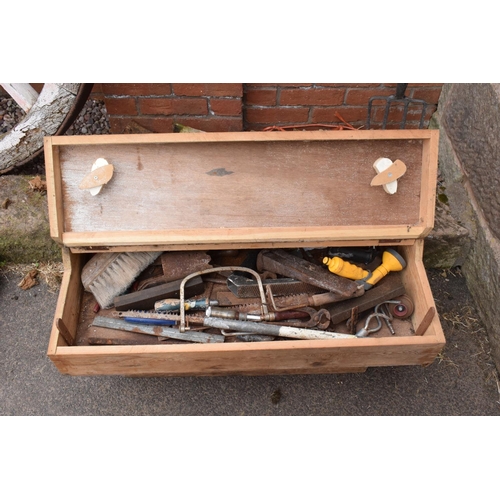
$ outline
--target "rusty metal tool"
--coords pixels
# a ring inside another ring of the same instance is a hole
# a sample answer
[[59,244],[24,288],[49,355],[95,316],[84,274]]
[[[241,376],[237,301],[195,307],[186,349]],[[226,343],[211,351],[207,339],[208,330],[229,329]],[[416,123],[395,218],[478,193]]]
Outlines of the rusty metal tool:
[[[391,322],[393,318],[390,314],[386,313],[386,311],[382,312],[381,309],[385,309],[387,304],[394,304],[399,302],[397,301],[386,301],[379,304],[374,308],[374,312],[367,317],[364,325],[361,329],[356,332],[356,337],[360,338],[367,337],[369,334],[374,333],[380,330],[382,326],[382,319],[385,321],[392,335],[396,334],[395,333]],[[377,327],[369,327],[370,323],[372,319],[376,319],[377,323]]]
[[156,326],[129,324],[122,319],[118,319],[100,316],[96,316],[91,326],[121,330],[130,332],[156,336],[198,343],[220,343],[224,341],[224,337],[219,334],[211,334],[197,331],[181,332],[175,328]]
[[159,262],[161,269],[161,274],[158,274],[146,277],[140,276],[135,285],[134,291],[138,291],[158,285],[175,281],[180,280],[187,275],[194,272],[212,267],[210,263],[211,257],[205,251],[173,251],[171,252],[164,252],[160,257]]
[[[311,294],[317,294],[325,291],[324,289],[292,278],[279,278],[275,279],[263,279],[262,284],[266,289],[270,289],[274,296],[282,296],[300,294],[304,293]],[[237,297],[244,298],[253,298],[259,296],[259,288],[256,281],[240,275],[232,274],[227,279],[227,286]]]
[[260,311],[262,315],[266,316],[269,312],[264,289],[260,275],[252,269],[239,266],[223,266],[214,268],[202,270],[191,274],[185,277],[180,284],[179,296],[180,294],[180,320],[179,331],[184,332],[186,327],[185,320],[186,313],[184,305],[186,284],[192,280],[201,279],[201,275],[205,275],[211,273],[216,273],[233,272],[237,271],[252,274],[257,280],[259,288],[261,302],[260,307]]
[[[211,306],[217,306],[219,305],[218,301],[210,300],[206,298],[196,299],[186,300],[184,303],[184,307],[186,311],[204,310]],[[180,299],[167,298],[156,302],[154,308],[156,312],[176,312],[180,310]]]
[[[179,312],[175,313],[154,312],[138,310],[128,310],[126,311],[116,311],[112,312],[112,317],[117,318],[126,319],[128,318],[129,320],[133,318],[150,320],[155,321],[157,320],[162,321],[172,321],[179,325],[180,321],[180,316]],[[203,317],[196,314],[190,314],[185,317],[186,327],[191,330],[195,328],[199,328],[203,323]],[[195,325],[194,328],[190,325]]]
[[[399,273],[390,273],[387,277],[376,286],[366,291],[364,295],[345,301],[331,304],[325,307],[330,312],[332,324],[340,323],[348,319],[352,314],[352,310],[356,308],[358,313],[361,313],[375,307],[379,303],[399,297],[405,294],[405,288]],[[391,313],[396,317],[402,319],[403,315],[403,311],[396,315],[391,308]]]
[[403,116],[400,125],[400,129],[405,129],[409,107],[414,105],[421,109],[419,128],[423,128],[425,118],[428,105],[424,100],[405,97],[405,93],[408,85],[407,83],[398,83],[396,87],[396,91],[395,95],[387,96],[374,96],[369,99],[368,106],[368,112],[366,130],[370,129],[372,114],[372,109],[374,101],[381,101],[386,103],[382,123],[382,129],[386,129],[388,121],[389,113],[392,107],[403,106]]
[[286,277],[293,278],[318,287],[329,292],[337,298],[331,302],[349,299],[364,294],[364,288],[358,284],[346,278],[330,273],[324,268],[299,257],[278,249],[279,250],[264,250],[259,253],[257,260],[257,269],[260,271],[269,271]]
[[[114,299],[114,305],[116,310],[121,311],[131,309],[142,309],[144,310],[153,309],[155,302],[167,298],[180,298],[180,286],[183,280],[178,280],[172,282],[119,296]],[[201,277],[197,277],[189,283],[183,293],[187,296],[192,297],[204,292],[205,286]]]
[[266,315],[240,312],[234,309],[219,307],[213,307],[209,306],[206,311],[206,315],[210,317],[215,317],[229,319],[234,319],[246,321],[255,321],[259,322],[264,321],[268,321],[272,322],[281,321],[289,319],[310,318],[310,313],[303,311],[270,312]]
[[[268,323],[260,323],[256,322],[206,317],[203,324],[206,326],[217,328],[224,332],[223,336],[239,336],[244,332],[248,334],[258,334],[304,340],[325,340],[355,338],[353,335],[334,332],[328,332],[311,329],[276,325]],[[227,333],[228,329],[236,333]]]
[[299,319],[295,320],[291,319],[284,321],[280,323],[276,322],[273,324],[280,324],[283,326],[288,326],[300,328],[316,328],[322,330],[326,330],[330,325],[330,316],[329,312],[325,309],[321,309],[317,310],[315,308],[307,307],[303,307],[305,308],[295,309],[296,312],[306,312],[308,315],[308,320],[301,320]]

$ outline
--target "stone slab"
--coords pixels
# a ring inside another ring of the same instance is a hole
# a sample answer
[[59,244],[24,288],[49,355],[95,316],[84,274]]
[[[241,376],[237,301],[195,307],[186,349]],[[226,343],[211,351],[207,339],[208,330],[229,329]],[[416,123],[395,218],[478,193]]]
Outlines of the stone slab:
[[470,250],[471,242],[469,231],[452,216],[448,206],[442,202],[438,202],[436,206],[435,221],[434,228],[425,239],[423,260],[425,268],[448,269],[463,265]]
[[500,138],[497,133],[500,128],[500,84],[445,84],[436,115],[436,122],[441,131],[439,149],[439,169],[445,180],[450,210],[454,217],[470,231],[470,248],[462,267],[466,282],[487,330],[493,360],[500,372],[500,324],[498,320],[498,297],[500,293],[500,208],[498,192],[500,177]]
[[500,238],[500,133],[500,84],[452,84],[445,95],[446,99],[441,114],[442,127],[446,132],[462,169],[463,174],[467,177],[474,195],[489,227],[495,237]]

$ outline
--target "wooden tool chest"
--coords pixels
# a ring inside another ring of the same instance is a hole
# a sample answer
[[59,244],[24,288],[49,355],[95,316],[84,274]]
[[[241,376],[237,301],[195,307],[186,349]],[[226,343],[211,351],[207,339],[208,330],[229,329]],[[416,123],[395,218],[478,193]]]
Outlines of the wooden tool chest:
[[[369,367],[399,365],[430,365],[446,343],[422,261],[423,239],[433,228],[437,171],[438,130],[383,131],[314,131],[123,135],[46,137],[45,154],[51,236],[60,243],[65,268],[47,353],[61,373],[78,375],[179,376],[323,373],[364,371]],[[114,342],[111,337],[99,344],[88,342],[94,317],[110,311],[96,311],[92,295],[83,289],[81,275],[84,265],[95,254],[117,252],[174,252],[203,251],[213,255],[236,255],[240,252],[271,249],[311,251],[332,248],[393,248],[406,260],[405,268],[386,277],[398,274],[406,294],[414,302],[414,313],[392,333],[385,326],[378,333],[362,338],[356,337],[313,340],[276,339],[271,341],[240,342],[226,337],[223,342],[203,343],[174,340],[170,342],[142,334],[144,341]],[[404,175],[397,180],[397,191],[391,195],[380,185],[370,185],[377,173],[373,163],[380,158],[398,159],[407,166]],[[103,158],[114,167],[113,176],[95,196],[79,187],[98,158]]]

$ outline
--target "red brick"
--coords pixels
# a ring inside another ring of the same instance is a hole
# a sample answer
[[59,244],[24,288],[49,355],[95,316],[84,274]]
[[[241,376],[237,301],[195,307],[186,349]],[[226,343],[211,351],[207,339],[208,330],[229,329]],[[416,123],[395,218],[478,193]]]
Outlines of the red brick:
[[237,116],[241,115],[242,111],[242,104],[241,99],[234,99],[230,98],[224,99],[210,98],[209,102],[210,104],[210,109],[217,115],[233,116]]
[[253,89],[251,90],[247,90],[244,95],[244,100],[246,105],[272,106],[277,104],[277,89]]
[[317,87],[325,87],[346,88],[357,88],[376,87],[380,85],[381,84],[373,83],[318,83],[314,85]]
[[394,95],[394,90],[388,89],[376,88],[378,89],[362,89],[349,89],[346,93],[345,105],[352,105],[367,106],[370,98],[377,96],[389,96]]
[[258,108],[250,108],[252,107],[246,109],[245,114],[245,121],[249,123],[281,124],[290,123],[290,124],[307,123],[309,112],[309,108],[303,107],[298,108],[292,107],[280,107]]
[[[412,121],[408,120],[404,128],[407,129],[418,129],[419,127],[419,121]],[[391,122],[387,124],[386,129],[391,130],[400,129],[400,122]],[[372,124],[371,129],[380,129],[383,127],[380,125],[376,124]],[[428,122],[424,122],[423,127],[424,129],[428,127]]]
[[242,89],[242,84],[238,83],[183,83],[173,83],[173,91],[176,96],[191,96],[224,97],[241,97],[243,92]]
[[98,83],[94,83],[93,86],[91,93],[89,97],[90,99],[99,100],[104,100],[104,95],[102,89],[102,84]]
[[423,100],[430,104],[437,104],[439,100],[441,93],[441,88],[423,88],[419,89],[414,89],[412,96],[414,98]]
[[110,129],[111,133],[121,134],[126,133],[158,133],[173,132],[174,118],[165,116],[165,117],[152,118],[138,117],[131,119],[130,118],[116,117],[110,116]]
[[311,83],[277,83],[278,87],[283,88],[296,88],[305,87],[312,88],[313,84]]
[[257,89],[270,89],[274,88],[275,89],[280,84],[274,83],[244,83],[244,88],[252,89],[256,88]]
[[441,87],[444,85],[441,83],[410,83],[412,84],[408,84],[408,88],[419,87]]
[[279,95],[279,105],[324,105],[328,106],[339,105],[343,103],[345,93],[344,89],[313,89],[282,89]]
[[312,123],[341,123],[341,120],[336,116],[336,112],[347,122],[351,125],[365,123],[367,118],[367,107],[348,107],[342,106],[333,108],[323,107],[313,108],[312,117]]
[[215,117],[210,117],[205,118],[183,117],[177,117],[176,122],[186,126],[192,127],[196,129],[208,132],[243,131],[243,126],[242,119],[238,117]]
[[104,100],[107,112],[111,115],[137,115],[136,99],[132,98],[105,98]]
[[171,83],[101,83],[103,93],[107,96],[119,96],[123,95],[138,96],[148,96],[171,95]]
[[204,115],[208,114],[208,109],[207,100],[202,98],[153,98],[149,99],[139,99],[140,114],[145,115]]

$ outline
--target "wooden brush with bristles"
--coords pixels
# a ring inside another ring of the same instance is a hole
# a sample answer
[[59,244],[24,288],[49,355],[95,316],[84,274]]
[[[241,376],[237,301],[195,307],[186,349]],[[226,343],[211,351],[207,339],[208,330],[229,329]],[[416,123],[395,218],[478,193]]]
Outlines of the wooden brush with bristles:
[[81,276],[83,286],[85,290],[92,293],[102,309],[107,309],[112,307],[115,297],[125,293],[142,271],[150,265],[160,256],[162,252],[124,252],[122,253],[102,253],[96,254],[87,262],[83,268]]

